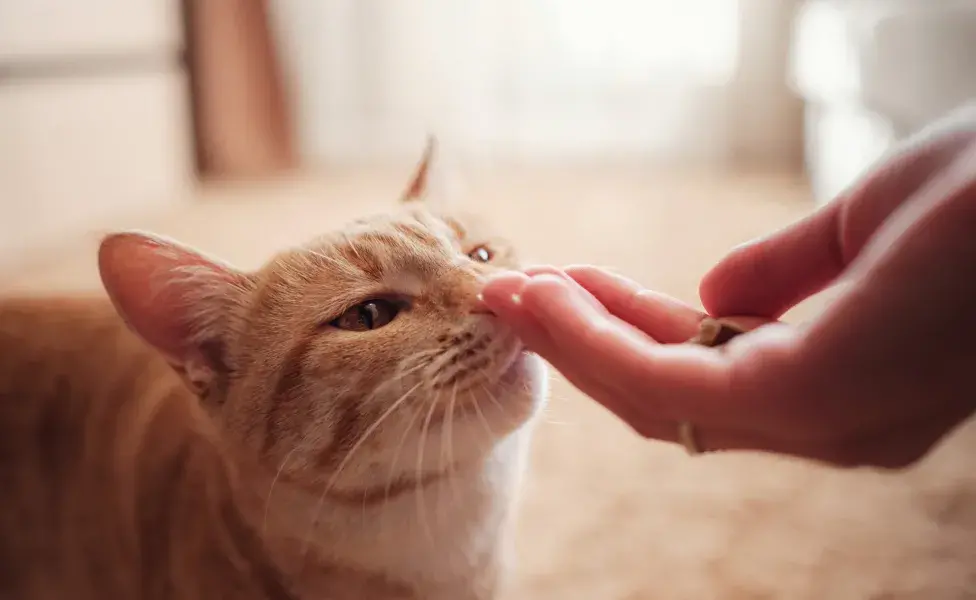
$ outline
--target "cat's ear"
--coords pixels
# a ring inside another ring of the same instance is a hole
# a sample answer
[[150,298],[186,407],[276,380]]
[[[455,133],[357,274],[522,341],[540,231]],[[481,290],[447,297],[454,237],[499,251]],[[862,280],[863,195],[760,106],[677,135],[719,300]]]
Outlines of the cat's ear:
[[243,297],[251,283],[247,275],[176,242],[157,236],[135,232],[110,234],[102,240],[98,255],[99,272],[104,286],[117,311],[134,332],[162,353],[195,392],[206,395],[215,378],[230,370],[225,353],[226,339],[239,315]]
[[414,170],[407,186],[401,197],[401,203],[422,203],[427,208],[433,210],[448,210],[450,202],[450,193],[447,176],[440,153],[440,144],[435,135],[428,135],[421,158]]
[[431,176],[431,172],[437,157],[437,139],[432,135],[428,135],[422,156],[415,168],[407,186],[401,197],[401,202],[408,203],[426,200]]

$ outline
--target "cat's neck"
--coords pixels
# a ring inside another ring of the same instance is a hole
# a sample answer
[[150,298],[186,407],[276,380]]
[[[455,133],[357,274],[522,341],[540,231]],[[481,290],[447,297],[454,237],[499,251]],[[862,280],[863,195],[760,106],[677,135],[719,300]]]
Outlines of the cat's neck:
[[252,512],[260,519],[260,529],[286,571],[291,571],[306,597],[317,598],[319,588],[333,594],[337,579],[351,580],[350,587],[375,586],[379,598],[409,598],[473,600],[492,598],[506,560],[510,557],[509,521],[524,463],[530,425],[498,443],[492,451],[477,461],[459,466],[444,476],[382,498],[336,499],[314,490],[268,478],[267,471],[254,489],[262,491],[254,499]]
[[529,433],[526,429],[512,434],[476,463],[461,465],[445,476],[382,500],[355,502],[324,497],[319,493],[293,485],[276,485],[267,503],[267,522],[262,524],[267,540],[286,564],[296,568],[300,585],[313,591],[319,574],[329,586],[334,582],[336,570],[346,571],[350,577],[385,581],[392,589],[401,586],[423,593],[422,598],[482,599],[492,597],[500,567],[509,555],[509,523]]

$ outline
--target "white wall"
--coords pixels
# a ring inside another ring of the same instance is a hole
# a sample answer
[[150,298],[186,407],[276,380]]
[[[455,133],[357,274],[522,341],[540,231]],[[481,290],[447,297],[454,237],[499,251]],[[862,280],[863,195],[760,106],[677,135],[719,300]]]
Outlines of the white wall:
[[59,242],[66,235],[107,225],[122,215],[156,210],[183,202],[194,172],[186,75],[177,59],[182,37],[179,3],[171,0],[29,0],[0,0],[0,269],[29,260],[34,252]]

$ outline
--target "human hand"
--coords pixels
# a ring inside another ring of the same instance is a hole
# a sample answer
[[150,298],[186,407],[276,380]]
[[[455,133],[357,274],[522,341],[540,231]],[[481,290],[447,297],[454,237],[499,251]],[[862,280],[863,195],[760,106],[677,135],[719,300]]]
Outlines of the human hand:
[[[871,172],[851,191],[809,217],[769,237],[736,249],[705,277],[699,290],[710,315],[755,315],[749,326],[767,323],[733,340],[721,351],[681,344],[696,333],[703,312],[595,267],[540,268],[493,278],[483,290],[484,303],[575,385],[648,437],[677,441],[679,421],[693,422],[705,450],[752,449],[795,455],[843,465],[905,466],[923,456],[947,431],[971,414],[976,401],[970,372],[976,365],[976,156],[976,120],[914,139]],[[847,282],[838,299],[814,320],[795,327],[769,321],[841,277]]]

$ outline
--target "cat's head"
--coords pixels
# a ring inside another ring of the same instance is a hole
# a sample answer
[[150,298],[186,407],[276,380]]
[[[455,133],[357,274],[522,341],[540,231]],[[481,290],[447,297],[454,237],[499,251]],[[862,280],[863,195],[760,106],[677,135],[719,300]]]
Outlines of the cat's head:
[[312,242],[278,254],[256,272],[241,271],[176,242],[140,233],[116,233],[103,239],[98,258],[102,280],[114,305],[131,329],[165,356],[227,432],[255,450],[266,463],[291,478],[313,484],[332,483],[334,492],[357,500],[380,487],[412,485],[477,460],[529,421],[543,399],[544,371],[540,359],[526,352],[517,338],[491,315],[477,311],[476,296],[487,273],[519,266],[513,249],[505,240],[471,220],[444,211],[428,193],[434,146],[432,142],[395,212],[358,221]]

